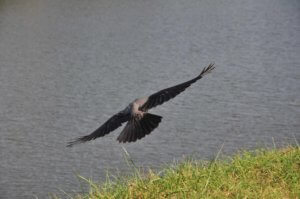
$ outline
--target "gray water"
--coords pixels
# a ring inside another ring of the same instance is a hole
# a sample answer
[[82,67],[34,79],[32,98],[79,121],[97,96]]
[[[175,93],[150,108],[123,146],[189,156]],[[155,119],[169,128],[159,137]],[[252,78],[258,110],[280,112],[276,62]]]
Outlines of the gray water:
[[[241,149],[251,149],[259,147],[277,147],[295,143],[300,137],[300,1],[296,0],[231,0],[227,1],[207,0],[122,0],[92,0],[88,1],[74,0],[0,0],[0,187],[0,198],[45,198],[50,193],[61,193],[60,188],[68,193],[82,191],[81,184],[86,184],[76,178],[77,174],[99,181],[104,181],[108,169],[113,174],[126,172],[130,170],[126,164],[122,147],[126,148],[137,165],[157,169],[166,164],[190,155],[202,159],[209,159],[215,156],[223,144],[222,154],[231,154]],[[158,129],[140,141],[129,144],[117,144],[116,138],[121,128],[103,138],[71,148],[64,147],[69,140],[90,133],[113,114],[122,109],[135,98],[144,96],[194,77],[211,62],[215,62],[215,70],[176,98],[152,111],[164,117]]]

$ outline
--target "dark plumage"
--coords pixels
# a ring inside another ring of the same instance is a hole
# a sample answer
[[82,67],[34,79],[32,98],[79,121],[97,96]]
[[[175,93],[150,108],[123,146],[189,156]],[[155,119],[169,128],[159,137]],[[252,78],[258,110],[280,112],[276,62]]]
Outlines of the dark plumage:
[[190,80],[180,84],[159,91],[153,94],[148,97],[140,98],[135,100],[131,103],[123,110],[114,115],[110,118],[102,125],[92,133],[88,135],[78,138],[73,141],[69,142],[67,146],[70,147],[76,144],[96,139],[96,138],[101,137],[120,127],[123,123],[127,122],[125,127],[120,134],[117,139],[120,142],[134,142],[138,139],[140,139],[151,133],[155,128],[157,128],[162,119],[161,116],[148,113],[148,110],[164,103],[168,101],[176,96],[182,92],[192,84],[210,72],[214,69],[214,64],[210,64],[209,66],[204,68],[200,74],[196,77]]

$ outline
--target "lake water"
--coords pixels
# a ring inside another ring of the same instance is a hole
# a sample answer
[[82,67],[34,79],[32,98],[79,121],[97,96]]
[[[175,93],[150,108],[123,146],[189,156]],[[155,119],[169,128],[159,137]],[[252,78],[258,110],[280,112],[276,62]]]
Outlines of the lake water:
[[[241,149],[251,149],[259,147],[269,147],[293,144],[300,139],[300,1],[296,0],[230,0],[226,1],[208,0],[122,0],[92,0],[88,1],[72,0],[0,0],[0,198],[45,198],[50,193],[58,193],[65,197],[59,189],[69,192],[79,192],[86,189],[80,187],[85,183],[77,179],[76,174],[99,181],[104,181],[108,169],[113,174],[126,172],[130,170],[125,161],[122,147],[126,148],[137,165],[156,169],[190,155],[202,159],[212,159],[223,145],[222,154],[231,154]],[[130,102],[138,97],[144,96],[194,77],[210,62],[214,62],[217,69],[173,100],[151,111],[164,117],[159,127],[147,137],[135,143],[127,144],[118,144],[116,140],[121,128],[103,138],[71,148],[66,148],[66,143],[76,137],[89,134],[113,114],[124,108]]]

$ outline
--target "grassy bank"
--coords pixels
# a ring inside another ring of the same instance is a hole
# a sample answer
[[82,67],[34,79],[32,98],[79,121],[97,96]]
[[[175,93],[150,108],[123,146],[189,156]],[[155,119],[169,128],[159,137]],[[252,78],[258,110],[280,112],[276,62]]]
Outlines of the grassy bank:
[[261,150],[242,152],[233,157],[220,160],[217,158],[213,161],[207,162],[192,160],[187,160],[175,165],[169,167],[158,173],[150,171],[142,172],[137,169],[133,176],[125,179],[116,179],[100,185],[90,181],[87,182],[90,184],[90,192],[84,195],[80,195],[73,197],[78,199],[85,198],[300,198],[300,147],[289,147],[283,149]]

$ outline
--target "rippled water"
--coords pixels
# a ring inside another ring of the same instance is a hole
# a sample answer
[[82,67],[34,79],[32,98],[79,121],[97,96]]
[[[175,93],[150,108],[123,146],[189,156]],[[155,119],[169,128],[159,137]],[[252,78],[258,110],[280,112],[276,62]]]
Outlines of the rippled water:
[[[213,157],[224,143],[223,153],[230,154],[239,149],[249,149],[263,146],[282,145],[300,140],[300,4],[299,0],[259,0],[255,1],[239,0],[220,1],[214,0],[162,0],[145,1],[127,0],[123,1],[109,0],[72,1],[44,0],[0,0],[0,170],[0,198],[45,198],[48,193],[60,193],[59,188],[69,192],[82,190],[76,174],[99,180],[104,180],[108,168],[115,175],[115,169],[126,172],[128,168],[124,160],[122,146],[126,148],[137,165],[156,168],[190,154],[203,159]],[[90,133],[109,117],[124,107],[135,98],[147,95],[166,87],[192,78],[205,66],[214,61],[217,69],[172,101],[152,111],[164,117],[160,126],[150,135],[136,143],[118,145],[116,138],[121,129],[93,142],[70,148],[65,147],[68,140]]]

